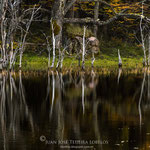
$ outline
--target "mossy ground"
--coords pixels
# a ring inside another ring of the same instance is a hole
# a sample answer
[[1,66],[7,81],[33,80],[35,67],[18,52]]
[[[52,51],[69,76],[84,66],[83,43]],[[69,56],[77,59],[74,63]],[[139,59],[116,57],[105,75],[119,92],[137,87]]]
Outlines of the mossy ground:
[[[97,68],[109,68],[107,69],[114,68],[118,68],[118,50],[119,48],[120,52],[122,58],[123,68],[132,68],[130,69],[138,68],[142,68],[143,54],[143,52],[141,46],[135,43],[133,44],[125,42],[119,39],[113,39],[109,41],[100,41],[100,50],[99,54],[96,54],[95,58],[94,67]],[[25,70],[47,70],[48,68],[48,59],[47,50],[43,51],[43,53],[39,55],[38,53],[33,50],[29,50],[24,53],[22,63],[22,69]],[[63,67],[66,68],[70,68],[74,69],[75,68],[79,68],[78,65],[78,60],[72,55],[73,56],[68,56],[66,55],[63,62]],[[91,68],[91,56],[89,55],[90,56],[86,56],[85,67],[87,68]],[[19,60],[19,56],[18,56],[15,68],[18,68]],[[56,61],[55,65],[57,63],[58,57],[57,56]],[[52,62],[52,57],[51,60]]]
[[[48,68],[48,57],[47,57],[44,55],[39,56],[35,55],[28,54],[24,54],[23,56],[22,67],[23,70],[47,70]],[[118,68],[118,57],[110,56],[109,56],[105,54],[101,54],[100,56],[96,56],[95,62],[94,63],[94,67],[97,68],[106,68],[110,69],[115,68],[113,69]],[[123,68],[142,68],[142,57],[135,57],[130,58],[124,57],[122,59],[123,64]],[[74,58],[73,57],[73,56],[69,58],[64,58],[63,65],[64,68],[78,68],[78,60]],[[85,62],[85,68],[91,68],[91,59],[92,58],[88,57]],[[17,60],[16,67],[17,69],[18,67],[18,62]],[[58,60],[56,57],[56,61],[55,66]],[[51,60],[52,62],[52,57]]]

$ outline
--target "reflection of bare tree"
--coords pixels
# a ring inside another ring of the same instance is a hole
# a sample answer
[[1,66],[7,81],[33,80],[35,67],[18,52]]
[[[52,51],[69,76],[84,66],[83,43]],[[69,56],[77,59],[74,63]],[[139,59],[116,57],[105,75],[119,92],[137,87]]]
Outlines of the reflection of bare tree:
[[[130,121],[138,126],[139,120],[137,117],[138,113],[140,114],[140,125],[141,127],[142,117],[141,108],[143,103],[141,101],[145,99],[144,95],[146,74],[144,72],[144,79],[143,77],[142,87],[139,78],[135,80],[130,80],[130,85],[136,81],[138,81],[137,85],[141,85],[134,88],[131,86],[126,91],[127,97],[122,97],[122,89],[119,93],[115,91],[119,90],[118,89],[116,81],[116,77],[112,79],[105,76],[99,77],[93,70],[90,74],[73,72],[73,73],[63,75],[61,72],[56,72],[50,71],[47,76],[47,82],[45,86],[45,80],[35,80],[43,87],[47,87],[47,93],[43,90],[41,97],[47,98],[42,101],[42,105],[38,106],[34,105],[34,108],[40,112],[37,118],[41,121],[38,127],[45,127],[46,131],[42,128],[38,128],[40,132],[45,131],[45,133],[41,133],[48,138],[66,140],[73,138],[79,140],[86,140],[86,138],[93,140],[104,140],[109,139],[110,136],[108,132],[113,128],[117,128],[117,122],[124,122],[128,124]],[[21,131],[20,123],[24,120],[27,121],[32,130],[31,135],[36,134],[35,129],[35,122],[36,117],[32,119],[33,111],[31,115],[32,104],[28,103],[28,96],[27,89],[28,81],[22,80],[27,78],[20,72],[19,74],[18,81],[13,74],[0,74],[0,119],[1,123],[0,126],[3,132],[4,144],[5,149],[7,149],[9,135],[13,135],[14,138],[17,137],[16,133],[22,135],[22,142],[26,143],[25,138]],[[120,82],[119,88],[124,89],[128,87]],[[105,149],[105,145],[97,145],[96,148],[99,149]],[[128,95],[130,88],[134,89],[132,94]],[[32,91],[33,95],[28,94],[33,97],[36,89]],[[138,97],[140,89],[141,86],[141,91],[140,98]],[[135,101],[139,99],[138,108],[137,110],[137,101]],[[109,90],[108,87],[114,87],[114,89]],[[121,134],[124,134],[124,131],[121,131]],[[113,120],[115,122],[112,127]],[[9,133],[5,130],[9,129]],[[49,149],[56,149],[53,147]],[[39,91],[39,87],[34,87],[37,88]],[[113,80],[113,82],[109,80],[109,79]],[[31,87],[33,86],[29,84]],[[39,96],[38,94],[35,96]]]
[[[1,74],[2,79],[0,85],[1,83],[0,96],[0,116],[2,131],[4,143],[4,149],[8,149],[7,146],[8,148],[9,137],[13,136],[11,137],[14,139],[16,139],[16,137],[20,131],[20,125],[24,118],[28,119],[32,129],[34,129],[32,116],[31,115],[28,109],[25,98],[25,91],[23,86],[21,72],[19,74],[19,88],[17,88],[15,81],[11,72],[8,74],[7,72],[3,74]],[[22,140],[24,139],[23,137]],[[7,132],[6,130],[7,128]]]
[[[22,81],[22,73],[20,69],[19,74],[19,93],[21,102],[25,103],[25,92],[24,87]],[[27,111],[27,113],[28,113],[28,112]]]
[[[150,101],[150,75],[149,74],[150,74],[149,70],[149,66],[148,68],[148,100]],[[150,56],[149,55],[149,57],[150,57]],[[149,102],[149,103],[150,103],[150,102]]]
[[[93,122],[94,129],[95,131],[96,139],[100,141],[101,140],[102,141],[100,134],[99,126],[98,121],[98,113],[97,115],[98,111],[98,106],[99,102],[97,100],[95,103],[94,101],[93,108],[93,117],[94,115]],[[98,145],[99,149],[102,150],[102,148],[103,150],[102,145]]]
[[7,149],[6,144],[7,146],[6,142],[7,144],[6,133],[6,123],[5,125],[6,119],[6,109],[5,105],[6,101],[6,90],[5,92],[6,88],[5,90],[6,85],[6,81],[7,75],[3,74],[5,75],[2,75],[1,91],[0,93],[2,94],[0,94],[1,100],[1,105],[0,109],[1,119],[2,132],[3,136],[4,144],[3,146],[4,150]]
[[50,72],[48,70],[48,80],[47,89],[46,102],[47,100],[50,95]]
[[25,110],[24,113],[26,114],[21,114],[24,116],[25,115],[29,120],[32,131],[34,131],[34,125],[32,116],[30,112],[29,111],[28,106],[26,102],[25,95],[25,89],[22,82],[22,73],[20,69],[19,74],[19,94],[20,98],[19,96],[20,100],[20,111],[23,112],[23,111],[21,110]]
[[141,106],[141,102],[143,94],[144,87],[146,74],[146,68],[144,68],[144,75],[141,87],[141,89],[139,101],[138,107],[139,113],[140,124],[140,128],[141,130],[142,118]]
[[118,78],[118,82],[117,82],[119,85],[120,76],[121,78],[122,68],[119,67]]
[[58,91],[58,96],[56,102],[58,103],[56,103],[58,110],[58,115],[57,113],[58,119],[58,133],[57,131],[58,135],[59,140],[60,139],[64,139],[64,121],[65,123],[64,118],[64,112],[62,102],[62,92],[63,88],[62,90],[63,84],[62,86],[63,82],[62,76],[61,72],[60,75],[57,71],[56,89],[57,87]]
[[52,75],[52,101],[50,113],[50,117],[51,117],[53,110],[54,101],[55,99],[54,100],[55,96],[55,78],[54,73],[55,72],[51,71]]
[[64,91],[64,85],[63,76],[61,72],[60,73],[60,78],[61,90]]
[[82,89],[82,102],[83,114],[85,113],[85,87],[84,78],[84,74],[81,75]]
[[[83,139],[86,140],[82,131],[82,122],[85,122],[84,118],[86,118],[86,120],[90,119],[92,121],[90,121],[92,126],[91,130],[93,130],[95,134],[94,133],[95,136],[90,139],[102,140],[100,134],[99,124],[98,119],[98,112],[99,100],[96,100],[96,91],[97,79],[95,79],[95,73],[93,72],[92,71],[91,76],[86,77],[83,73],[76,75],[78,74],[69,74],[69,78],[63,78],[67,80],[63,81],[62,73],[56,72],[56,75],[54,75],[54,72],[51,72],[52,82],[52,87],[51,89],[52,95],[55,88],[55,94],[51,98],[52,104],[51,102],[51,107],[53,107],[53,112],[51,115],[51,120],[55,119],[57,125],[56,134],[57,134],[56,138],[61,139],[68,140],[71,138],[69,134],[71,133],[70,130],[74,133],[73,134],[74,139],[78,139],[79,140]],[[66,93],[71,92],[71,88],[78,90],[77,92],[81,92],[79,97],[76,95],[70,99]],[[89,112],[84,111],[87,109],[91,109],[93,118],[89,118],[87,115]],[[93,96],[93,97],[90,101],[86,98],[91,92]],[[98,145],[98,149],[102,149],[102,145]],[[81,112],[85,115],[84,116],[80,115],[80,111]],[[80,104],[82,99],[82,108]],[[88,80],[88,83],[85,82],[85,77],[87,82]],[[86,93],[85,91],[85,86],[87,91]],[[69,90],[65,89],[66,86]],[[86,106],[85,103],[85,98],[86,100]],[[81,79],[78,81],[76,80]]]
[[[92,69],[91,76],[92,80],[91,84],[92,82],[92,86],[89,86],[93,88],[93,100],[92,98],[93,102],[93,109],[92,107],[93,111],[93,117],[94,115],[93,120],[93,124],[94,130],[96,137],[96,139],[100,141],[101,140],[102,141],[100,134],[100,131],[98,121],[98,110],[99,100],[96,99],[96,86],[95,77],[95,73]],[[102,145],[98,145],[98,149],[102,150],[102,148],[103,150]]]

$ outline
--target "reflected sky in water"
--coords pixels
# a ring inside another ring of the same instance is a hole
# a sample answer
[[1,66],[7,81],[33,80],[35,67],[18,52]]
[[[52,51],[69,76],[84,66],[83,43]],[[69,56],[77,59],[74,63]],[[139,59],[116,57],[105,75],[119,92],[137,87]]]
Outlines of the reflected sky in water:
[[24,150],[37,149],[45,150],[46,149],[54,150],[65,149],[71,149],[71,146],[77,146],[76,148],[85,149],[113,150],[133,150],[135,149],[146,150],[150,149],[150,76],[147,69],[140,73],[125,73],[120,68],[117,73],[99,74],[92,71],[88,73],[74,72],[65,73],[49,71],[51,72],[36,72],[30,73],[26,72],[12,73],[0,73],[0,149]]

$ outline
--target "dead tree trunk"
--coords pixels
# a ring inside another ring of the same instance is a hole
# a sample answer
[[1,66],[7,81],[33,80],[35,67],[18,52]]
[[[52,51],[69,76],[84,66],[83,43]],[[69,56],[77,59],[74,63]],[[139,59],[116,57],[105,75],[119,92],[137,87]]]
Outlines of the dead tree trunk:
[[39,7],[36,11],[35,8],[35,6],[34,6],[30,19],[26,26],[25,33],[23,39],[21,43],[20,54],[19,66],[20,70],[22,66],[22,59],[24,51],[26,38],[28,34],[28,32],[30,28],[32,22],[35,14],[37,13],[40,8]]
[[2,0],[1,3],[1,34],[2,44],[2,48],[0,49],[2,49],[1,53],[3,60],[3,66],[7,67],[6,66],[6,14],[8,5],[8,1],[6,0]]
[[86,27],[84,26],[83,40],[82,46],[83,44],[82,53],[82,70],[86,69],[85,68],[85,51],[86,53],[85,46],[85,37],[86,31]]
[[143,66],[147,66],[147,62],[146,53],[145,43],[144,38],[143,28],[142,25],[144,12],[143,7],[143,2],[142,5],[142,12],[140,22],[140,31],[141,35],[142,47],[144,55],[143,62]]
[[53,58],[51,68],[55,67],[54,66],[55,60],[55,53],[56,43],[56,39],[54,31],[54,26],[51,18],[51,22],[52,32],[52,37],[53,51]]
[[119,48],[118,51],[118,62],[119,60],[118,64],[119,68],[122,67],[122,59],[121,58]]

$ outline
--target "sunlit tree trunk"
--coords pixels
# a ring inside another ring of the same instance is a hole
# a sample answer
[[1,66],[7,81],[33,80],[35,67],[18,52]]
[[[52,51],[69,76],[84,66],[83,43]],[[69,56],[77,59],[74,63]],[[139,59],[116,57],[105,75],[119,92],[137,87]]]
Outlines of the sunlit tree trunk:
[[141,35],[142,47],[144,55],[143,62],[143,66],[146,66],[147,65],[146,54],[146,50],[144,40],[143,29],[142,25],[143,21],[144,10],[143,9],[143,2],[142,4],[142,12],[140,22],[140,31]]
[[92,52],[92,60],[91,64],[92,68],[94,67],[94,63],[95,59],[94,52]]
[[122,67],[122,59],[121,58],[119,48],[118,51],[118,62],[119,60],[118,65],[120,67]]
[[53,58],[51,68],[53,68],[55,63],[55,57],[56,43],[56,39],[55,35],[54,30],[53,20],[51,18],[51,22],[52,34],[52,38],[53,52]]
[[85,37],[86,31],[86,27],[84,26],[83,40],[83,44],[82,42],[83,46],[82,51],[82,68],[84,71],[85,67],[85,50],[86,52],[85,47]]
[[49,40],[49,38],[44,34],[45,37],[47,42],[47,46],[48,56],[48,70],[50,67],[51,55],[50,54],[51,50]]

